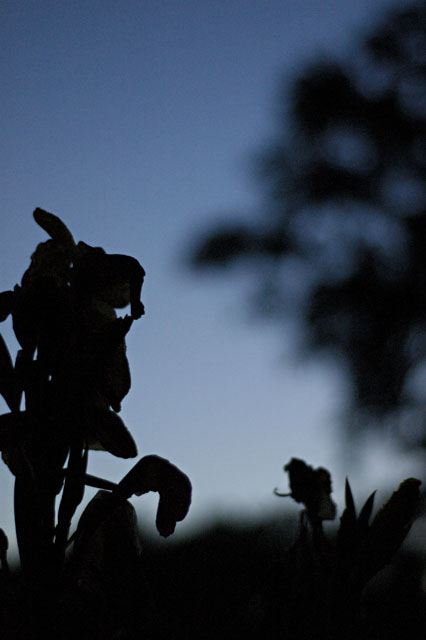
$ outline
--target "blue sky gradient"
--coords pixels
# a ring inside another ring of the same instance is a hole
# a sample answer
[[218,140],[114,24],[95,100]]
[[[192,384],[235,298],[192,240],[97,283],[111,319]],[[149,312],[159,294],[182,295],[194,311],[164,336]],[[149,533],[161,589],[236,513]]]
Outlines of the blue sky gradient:
[[[341,503],[346,466],[339,453],[339,415],[345,399],[345,382],[332,366],[318,363],[300,366],[291,356],[294,334],[247,321],[242,302],[251,285],[243,270],[226,278],[198,277],[186,270],[182,261],[190,239],[233,209],[250,215],[259,198],[251,177],[251,155],[274,135],[279,84],[292,78],[302,63],[326,54],[348,56],[359,34],[372,27],[384,8],[410,4],[385,0],[229,0],[225,3],[187,0],[6,1],[0,7],[2,59],[2,214],[0,291],[19,282],[36,244],[47,238],[31,217],[36,205],[60,215],[77,239],[116,253],[127,253],[138,258],[148,272],[143,295],[147,315],[133,325],[127,344],[134,386],[123,403],[122,417],[134,435],[140,454],[155,453],[167,457],[189,474],[194,484],[194,502],[187,521],[179,527],[183,534],[213,514],[257,516],[280,506],[272,494],[274,486],[287,487],[281,466],[295,455],[332,470],[337,501]],[[353,466],[355,493],[357,472],[361,500],[369,490],[416,474],[416,460],[391,456],[391,445],[382,440],[373,453],[357,454],[360,464]],[[118,481],[133,464],[98,451],[91,456],[89,471]],[[12,478],[3,463],[1,469],[0,524],[13,541]],[[150,521],[155,500],[148,497],[134,502],[143,520]],[[16,349],[9,321],[0,328],[12,352]]]

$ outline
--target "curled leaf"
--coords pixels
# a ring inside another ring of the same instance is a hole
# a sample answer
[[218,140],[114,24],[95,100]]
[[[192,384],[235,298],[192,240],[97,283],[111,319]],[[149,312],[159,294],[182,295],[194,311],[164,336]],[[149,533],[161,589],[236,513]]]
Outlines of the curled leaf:
[[164,458],[154,455],[148,455],[141,459],[121,481],[115,492],[127,499],[133,494],[140,495],[151,491],[160,493],[160,497],[156,520],[156,525],[160,535],[167,537],[173,533],[177,522],[183,520],[187,514],[190,506],[192,489],[190,479],[174,465]]

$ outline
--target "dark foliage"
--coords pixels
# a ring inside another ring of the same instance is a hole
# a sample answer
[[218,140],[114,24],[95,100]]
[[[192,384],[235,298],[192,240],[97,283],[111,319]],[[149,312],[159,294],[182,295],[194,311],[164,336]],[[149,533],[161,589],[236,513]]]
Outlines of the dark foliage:
[[394,11],[361,43],[345,66],[327,59],[305,68],[285,92],[283,103],[291,106],[282,111],[275,142],[262,152],[257,163],[265,202],[256,223],[226,223],[197,239],[190,258],[194,269],[226,267],[242,258],[251,265],[260,290],[255,299],[256,313],[272,314],[279,320],[296,312],[306,337],[305,352],[320,350],[335,354],[349,376],[353,392],[351,414],[359,410],[363,419],[353,421],[353,425],[383,424],[381,418],[398,413],[401,424],[409,425],[410,440],[426,445],[424,400],[409,389],[409,376],[419,373],[426,360],[426,10],[422,2],[402,11]]
[[[133,257],[106,254],[102,249],[76,242],[60,218],[36,208],[34,219],[52,238],[38,246],[20,283],[1,297],[3,320],[11,314],[15,333],[21,347],[14,364],[5,343],[0,340],[0,390],[11,411],[0,417],[0,448],[3,460],[15,477],[15,521],[21,566],[19,572],[11,572],[7,560],[8,538],[0,528],[0,631],[5,640],[39,637],[58,640],[85,639],[117,640],[144,637],[153,640],[230,637],[269,638],[288,636],[306,640],[355,640],[360,637],[399,639],[400,619],[390,622],[390,616],[375,607],[374,596],[381,594],[384,603],[392,603],[392,593],[372,587],[373,599],[364,598],[365,589],[394,560],[418,510],[420,480],[407,478],[371,521],[374,493],[366,502],[358,517],[349,482],[346,487],[346,505],[336,539],[325,534],[322,523],[336,517],[330,471],[321,467],[317,469],[294,457],[283,467],[289,476],[290,493],[284,493],[306,508],[301,513],[299,534],[294,544],[266,528],[222,529],[162,552],[147,540],[142,545],[135,512],[128,498],[153,491],[159,494],[156,524],[159,535],[169,537],[189,511],[192,487],[188,477],[167,459],[154,455],[143,456],[118,483],[87,474],[89,450],[98,447],[124,459],[138,455],[135,442],[117,413],[131,385],[124,338],[144,310],[140,297],[145,271]],[[411,598],[410,638],[416,639],[424,621],[419,576],[404,590],[396,589],[397,598]],[[100,489],[85,508],[70,538],[71,523],[88,485]],[[114,310],[130,304],[131,315],[120,319]]]
[[[137,448],[132,436],[117,413],[131,386],[125,339],[133,323],[145,313],[140,299],[145,271],[135,258],[119,254],[108,254],[101,248],[75,242],[71,232],[57,216],[38,208],[34,212],[34,219],[51,237],[38,245],[19,285],[0,295],[0,321],[11,315],[15,335],[21,347],[14,363],[0,335],[0,390],[11,412],[0,416],[0,448],[3,460],[15,477],[14,506],[16,532],[23,577],[22,587],[15,595],[7,561],[8,536],[0,529],[1,595],[6,623],[0,622],[4,637],[70,637],[67,631],[75,617],[93,619],[92,632],[106,638],[116,637],[121,626],[107,614],[122,590],[140,553],[135,512],[127,498],[153,491],[160,495],[156,524],[160,535],[167,537],[173,533],[177,523],[185,518],[191,503],[191,484],[186,475],[164,458],[153,455],[143,457],[118,484],[86,474],[90,449],[101,449],[121,458],[136,457]],[[86,484],[101,489],[86,507],[78,523],[73,539],[69,536],[72,519],[83,498]],[[130,314],[120,319],[115,311],[130,305]],[[74,541],[69,559],[65,565],[66,549]]]
[[[411,552],[400,552],[388,567],[380,572],[363,590],[361,600],[351,601],[340,585],[336,594],[331,558],[340,543],[329,533],[322,555],[313,555],[308,532],[301,530],[296,543],[297,521],[284,517],[253,524],[224,523],[216,525],[183,542],[162,546],[141,533],[140,559],[128,561],[132,551],[127,549],[122,527],[111,527],[108,570],[98,574],[105,597],[104,601],[68,595],[67,604],[51,618],[51,638],[91,640],[95,638],[146,638],[150,640],[193,639],[213,640],[241,637],[252,639],[297,638],[301,640],[361,640],[423,640],[426,621],[425,597],[421,587],[424,558]],[[32,634],[23,613],[29,605],[18,574],[13,580],[14,593],[7,605],[2,601],[3,617],[11,621],[10,633],[2,636],[9,640],[19,640]],[[119,630],[116,636],[111,634],[112,629]]]

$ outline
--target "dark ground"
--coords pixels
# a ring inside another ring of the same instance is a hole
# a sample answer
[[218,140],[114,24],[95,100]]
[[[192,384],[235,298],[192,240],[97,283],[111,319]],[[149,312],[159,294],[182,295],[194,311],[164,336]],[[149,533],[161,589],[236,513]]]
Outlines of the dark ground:
[[143,638],[151,640],[246,638],[349,639],[362,638],[378,640],[424,640],[426,625],[426,599],[422,584],[425,568],[425,560],[412,553],[400,551],[390,566],[380,572],[365,588],[360,614],[354,617],[351,601],[331,590],[324,573],[318,573],[306,548],[293,542],[297,536],[297,522],[283,521],[249,526],[225,524],[217,525],[189,540],[175,544],[161,545],[150,539],[142,537],[142,553],[137,563],[128,561],[119,545],[112,549],[108,572],[97,574],[96,562],[89,568],[84,591],[70,591],[60,604],[48,611],[49,604],[56,595],[32,595],[23,587],[19,574],[15,573],[9,585],[3,576],[3,596],[0,602],[2,617],[2,638],[13,640],[34,637],[40,619],[44,618],[41,631],[46,638]]

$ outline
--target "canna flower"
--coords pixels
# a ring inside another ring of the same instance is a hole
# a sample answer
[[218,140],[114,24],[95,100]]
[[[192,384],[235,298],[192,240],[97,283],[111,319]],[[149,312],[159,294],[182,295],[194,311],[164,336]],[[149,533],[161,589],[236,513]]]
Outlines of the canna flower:
[[291,496],[296,502],[304,504],[309,518],[314,521],[333,520],[336,515],[336,506],[331,497],[332,488],[331,481],[331,477],[329,471],[324,468],[320,467],[316,469],[308,465],[302,460],[296,458],[292,458],[289,463],[284,466],[284,471],[288,472],[291,493],[285,494],[281,494],[275,489],[275,494],[279,496]]

